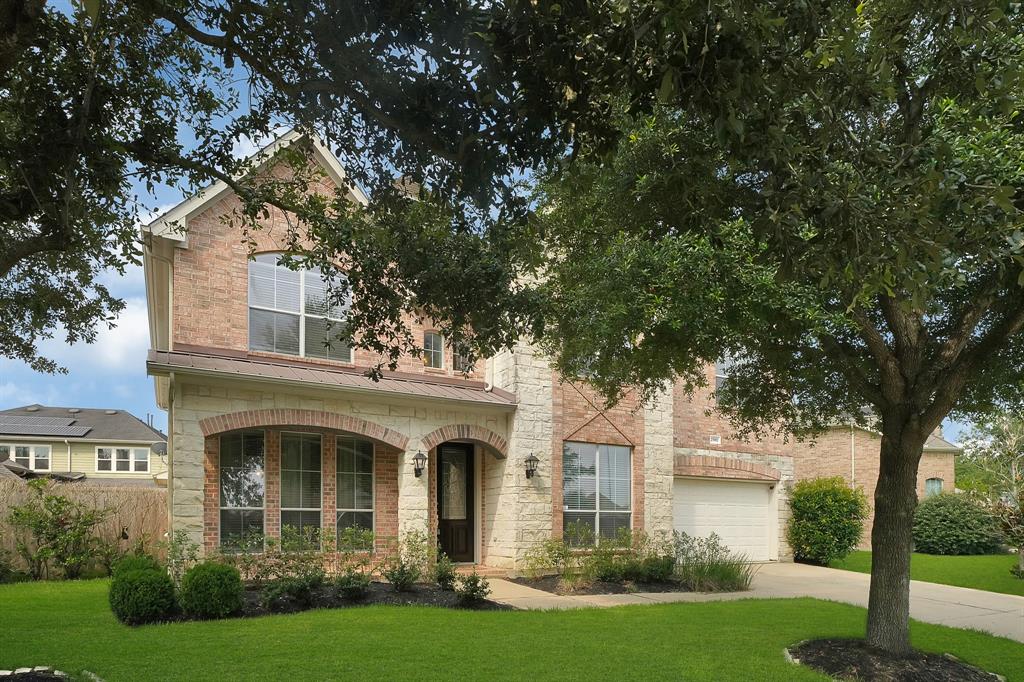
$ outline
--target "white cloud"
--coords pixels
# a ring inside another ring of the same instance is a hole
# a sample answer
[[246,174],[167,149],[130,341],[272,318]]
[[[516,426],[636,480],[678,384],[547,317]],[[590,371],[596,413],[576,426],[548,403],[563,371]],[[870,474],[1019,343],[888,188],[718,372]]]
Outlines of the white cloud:
[[148,319],[145,299],[140,297],[126,298],[126,307],[120,314],[113,328],[101,327],[93,344],[79,343],[70,346],[63,342],[61,333],[39,345],[42,356],[52,358],[70,370],[89,367],[103,369],[115,374],[138,374],[144,367],[146,355],[149,345]]
[[42,404],[53,404],[59,396],[59,392],[52,386],[41,387],[37,386],[29,386],[25,384],[12,381],[6,381],[0,384],[0,405],[19,406],[37,403]]
[[234,143],[232,150],[232,154],[235,158],[240,159],[248,158],[269,144],[289,131],[290,128],[286,126],[278,126],[272,130],[269,135],[259,137],[254,139],[247,136],[241,138]]

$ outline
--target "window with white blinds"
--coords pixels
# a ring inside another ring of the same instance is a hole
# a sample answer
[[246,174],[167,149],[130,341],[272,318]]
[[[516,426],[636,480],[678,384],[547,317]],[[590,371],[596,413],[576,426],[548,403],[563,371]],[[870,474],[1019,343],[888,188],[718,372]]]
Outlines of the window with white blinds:
[[261,551],[264,528],[265,473],[264,448],[264,433],[260,431],[240,431],[220,436],[220,545],[226,551],[236,551],[240,550]]
[[281,433],[281,524],[282,530],[289,527],[300,533],[303,537],[309,537],[318,532],[321,526],[321,501],[322,497],[321,438],[319,434],[297,433]]
[[575,524],[580,528],[589,529],[595,539],[604,538],[615,538],[620,529],[629,529],[631,525],[631,448],[624,446],[571,442],[565,442],[563,448],[563,531]]
[[281,264],[281,254],[258,254],[249,265],[249,346],[251,350],[350,362],[353,354],[348,343],[345,323],[349,302],[339,303],[330,297],[328,283],[323,273],[304,269],[292,270]]

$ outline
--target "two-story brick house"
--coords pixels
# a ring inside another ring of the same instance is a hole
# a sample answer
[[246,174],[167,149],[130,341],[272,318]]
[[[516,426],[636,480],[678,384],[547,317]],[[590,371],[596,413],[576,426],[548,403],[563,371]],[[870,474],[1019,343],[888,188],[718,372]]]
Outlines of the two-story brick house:
[[[670,388],[646,406],[629,396],[610,410],[584,383],[563,381],[534,347],[524,341],[468,370],[427,319],[407,321],[422,338],[424,358],[403,358],[399,368],[376,383],[363,374],[373,360],[360,350],[324,342],[344,317],[344,310],[327,310],[320,273],[292,271],[277,263],[284,240],[284,215],[273,210],[256,238],[254,259],[241,233],[222,220],[239,202],[226,185],[217,184],[177,206],[144,229],[146,281],[152,346],[146,366],[155,381],[158,404],[169,412],[169,511],[171,528],[187,530],[209,552],[250,532],[279,537],[283,526],[316,527],[331,535],[351,526],[372,527],[380,545],[404,531],[418,529],[433,535],[452,559],[512,570],[520,568],[528,551],[572,523],[584,523],[607,537],[623,526],[663,536],[676,529],[704,535],[717,531],[731,546],[757,560],[784,559],[785,488],[792,475],[792,462],[781,443],[738,443],[713,436],[727,432],[726,424],[704,414],[707,395],[687,401]],[[326,175],[318,192],[343,187],[344,170],[325,148],[309,142]],[[291,133],[259,153],[268,158],[279,145],[308,143]],[[351,201],[366,202],[358,190],[347,190]],[[534,473],[526,471],[529,456],[539,459]]]

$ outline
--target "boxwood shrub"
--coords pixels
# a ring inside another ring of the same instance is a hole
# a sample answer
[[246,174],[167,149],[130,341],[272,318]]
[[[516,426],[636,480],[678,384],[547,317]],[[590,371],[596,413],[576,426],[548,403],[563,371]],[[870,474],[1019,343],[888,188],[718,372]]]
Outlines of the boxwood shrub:
[[163,570],[158,561],[150,555],[142,554],[128,554],[121,558],[112,565],[111,576],[115,577],[121,573],[137,570]]
[[790,504],[792,512],[787,535],[796,560],[825,566],[848,555],[856,546],[861,536],[868,511],[867,499],[861,489],[853,489],[840,477],[807,480],[799,482],[793,487],[790,498]]
[[916,551],[929,554],[946,555],[973,555],[994,553],[1000,549],[1002,538],[997,521],[991,512],[964,495],[949,493],[932,496],[920,502],[915,513],[913,535]]
[[117,619],[126,624],[135,625],[166,620],[176,612],[176,604],[174,584],[166,571],[151,568],[121,571],[112,579],[109,595],[110,606]]
[[207,562],[193,566],[187,570],[182,579],[179,597],[180,606],[187,617],[199,619],[210,619],[223,618],[235,613],[241,609],[244,588],[238,568],[221,563]]

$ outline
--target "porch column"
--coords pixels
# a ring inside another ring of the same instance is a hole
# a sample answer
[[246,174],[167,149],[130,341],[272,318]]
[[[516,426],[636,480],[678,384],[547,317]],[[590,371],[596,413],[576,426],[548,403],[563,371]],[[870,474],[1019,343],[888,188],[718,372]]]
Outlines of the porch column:
[[398,529],[400,537],[410,531],[418,531],[429,534],[428,511],[428,492],[429,470],[433,463],[428,461],[420,476],[416,478],[413,463],[413,458],[419,450],[421,444],[417,441],[411,441],[405,452],[399,456],[398,467]]

